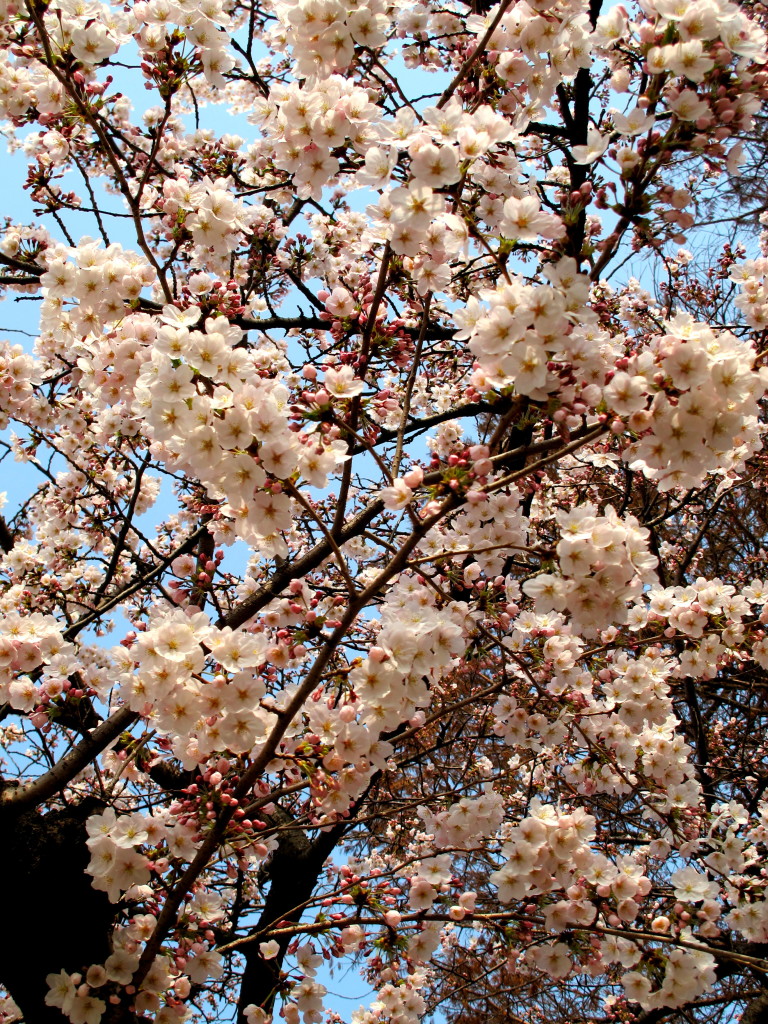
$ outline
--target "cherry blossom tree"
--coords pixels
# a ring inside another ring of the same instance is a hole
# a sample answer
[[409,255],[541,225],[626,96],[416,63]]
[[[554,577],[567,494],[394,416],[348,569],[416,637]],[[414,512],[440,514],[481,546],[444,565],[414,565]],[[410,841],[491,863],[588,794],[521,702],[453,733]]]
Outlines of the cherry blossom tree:
[[[42,1024],[178,1024],[182,1022],[408,1024],[435,1015],[453,1021],[766,1021],[768,1011],[768,574],[764,397],[768,384],[768,234],[713,242],[702,230],[713,188],[730,188],[768,98],[765,7],[722,0],[644,0],[627,8],[594,0],[501,0],[500,4],[393,0],[1,0],[0,108],[12,149],[26,160],[31,223],[8,196],[0,249],[6,310],[21,311],[33,341],[0,340],[0,551],[0,801],[3,926],[0,1020]],[[371,997],[342,1019],[326,990],[350,966],[367,980]]]

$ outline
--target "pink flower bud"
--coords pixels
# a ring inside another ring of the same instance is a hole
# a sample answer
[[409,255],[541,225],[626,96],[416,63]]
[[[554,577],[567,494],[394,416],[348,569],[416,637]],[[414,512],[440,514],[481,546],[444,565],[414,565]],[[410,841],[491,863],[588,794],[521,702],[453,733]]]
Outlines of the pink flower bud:
[[416,488],[422,483],[424,476],[424,471],[419,465],[410,469],[402,478],[406,485],[411,488]]

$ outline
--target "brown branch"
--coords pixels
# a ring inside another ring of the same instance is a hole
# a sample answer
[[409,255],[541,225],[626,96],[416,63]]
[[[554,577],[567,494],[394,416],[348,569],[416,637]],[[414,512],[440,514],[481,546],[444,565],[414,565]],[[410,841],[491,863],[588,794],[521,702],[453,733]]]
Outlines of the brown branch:
[[511,6],[512,0],[502,0],[495,15],[486,31],[471,54],[464,63],[457,74],[444,91],[436,105],[437,109],[442,109],[448,102],[459,85],[464,81],[475,64],[483,54],[489,41],[507,10]]
[[127,707],[122,707],[86,736],[54,765],[50,770],[23,788],[5,789],[0,792],[0,813],[15,815],[29,808],[40,804],[62,790],[122,733],[133,725],[140,715]]

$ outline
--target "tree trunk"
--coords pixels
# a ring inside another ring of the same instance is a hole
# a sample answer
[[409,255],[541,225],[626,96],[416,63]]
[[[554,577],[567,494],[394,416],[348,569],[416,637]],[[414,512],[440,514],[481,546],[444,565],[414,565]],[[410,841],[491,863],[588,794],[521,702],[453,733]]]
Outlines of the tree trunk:
[[326,860],[342,837],[347,826],[340,825],[326,833],[322,833],[311,844],[300,831],[283,833],[269,866],[270,886],[259,921],[251,933],[253,940],[241,948],[246,963],[242,978],[238,1007],[238,1024],[245,1024],[244,1008],[252,1003],[270,1012],[277,994],[281,965],[291,938],[285,937],[279,938],[279,955],[266,961],[259,953],[259,936],[280,921],[298,922],[302,916],[305,904],[311,899]]
[[4,820],[4,833],[0,849],[0,872],[5,880],[3,902],[6,925],[0,941],[0,980],[24,1014],[25,1024],[62,1024],[66,1019],[58,1008],[46,1006],[45,997],[48,991],[46,976],[50,973],[83,971],[93,964],[103,964],[110,952],[109,941],[116,910],[105,894],[94,889],[85,870],[89,860],[85,819],[103,805],[89,798],[76,806],[51,811],[43,816],[36,809]]

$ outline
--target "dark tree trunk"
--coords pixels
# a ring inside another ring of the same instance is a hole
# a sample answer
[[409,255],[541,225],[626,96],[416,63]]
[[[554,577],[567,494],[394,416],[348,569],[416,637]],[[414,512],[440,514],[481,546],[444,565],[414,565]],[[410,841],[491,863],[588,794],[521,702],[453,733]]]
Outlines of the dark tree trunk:
[[741,1024],[768,1024],[768,992],[763,992],[748,1003],[741,1018]]
[[23,1012],[25,1024],[62,1024],[66,1019],[57,1008],[44,1005],[48,988],[46,977],[50,973],[83,971],[93,964],[103,964],[110,952],[109,941],[116,910],[105,894],[92,888],[91,876],[85,873],[89,858],[85,820],[102,806],[91,799],[74,807],[51,811],[43,816],[36,810],[4,818],[2,840],[0,844],[0,872],[4,880],[3,907],[6,924],[0,940],[0,980]]
[[[259,954],[259,937],[280,921],[298,922],[302,916],[305,904],[311,899],[326,860],[342,837],[347,826],[340,825],[326,833],[322,833],[311,843],[301,831],[283,833],[269,866],[270,887],[258,923],[251,933],[253,940],[241,948],[246,963],[242,978],[238,1006],[238,1024],[245,1024],[244,1008],[252,1003],[270,1012],[276,996],[279,983],[280,968],[291,938],[282,936],[279,940],[279,953],[275,958],[266,960]],[[292,819],[277,809],[287,823]]]

